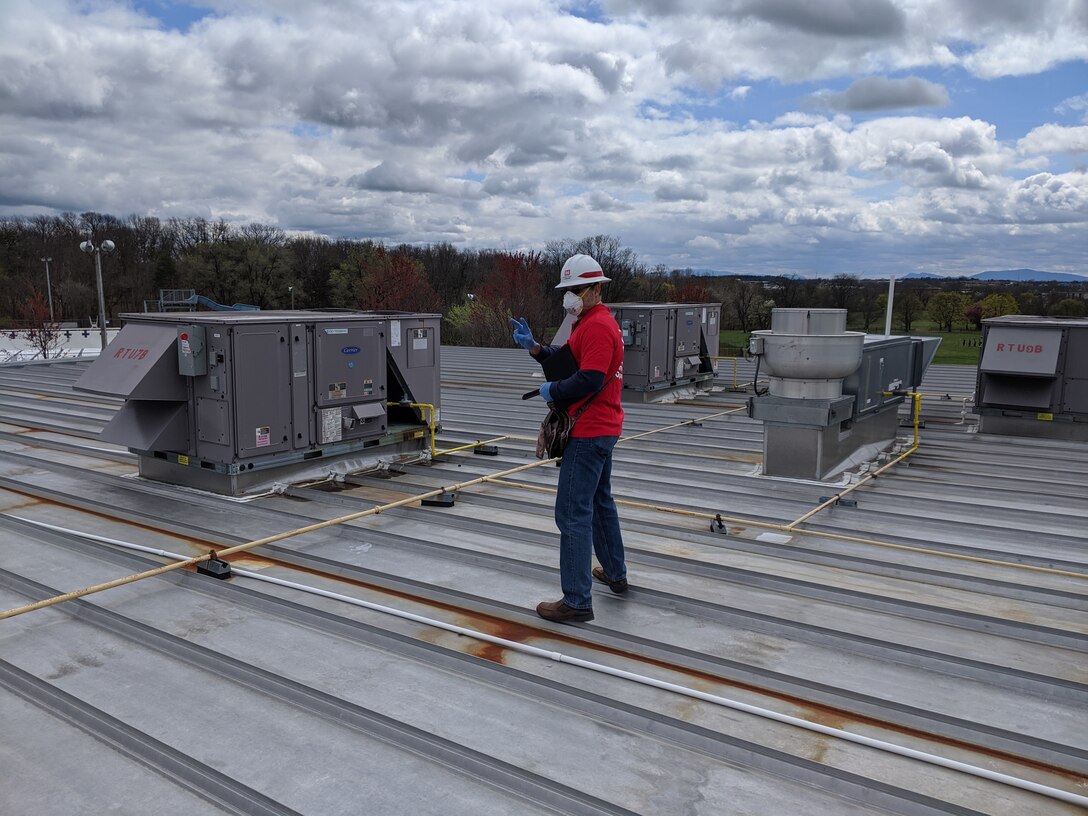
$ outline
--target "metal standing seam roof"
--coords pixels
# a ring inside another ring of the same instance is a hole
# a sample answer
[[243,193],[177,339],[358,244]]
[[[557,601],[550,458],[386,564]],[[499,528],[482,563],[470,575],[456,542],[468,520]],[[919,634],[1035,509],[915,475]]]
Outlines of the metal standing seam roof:
[[[1088,791],[1088,548],[1088,444],[979,435],[970,408],[975,369],[935,365],[925,380],[920,448],[894,466],[802,524],[789,525],[844,487],[757,477],[763,426],[744,417],[730,364],[723,363],[714,393],[673,405],[630,405],[613,473],[633,586],[623,597],[597,585],[594,622],[565,627],[538,619],[534,604],[559,597],[557,535],[551,513],[557,470],[548,464],[462,489],[452,509],[408,505],[265,545],[231,559],[237,577],[221,582],[186,568],[0,621],[0,813],[610,814],[1073,814]],[[134,478],[135,456],[95,438],[120,403],[71,391],[86,361],[0,366],[0,611],[169,563],[169,557],[120,547],[118,541],[188,557],[273,535],[528,465],[541,405],[519,399],[538,368],[522,351],[443,347],[442,449],[505,435],[496,458],[465,451],[325,483],[302,485],[243,502]],[[751,366],[741,362],[737,382],[752,378]]]

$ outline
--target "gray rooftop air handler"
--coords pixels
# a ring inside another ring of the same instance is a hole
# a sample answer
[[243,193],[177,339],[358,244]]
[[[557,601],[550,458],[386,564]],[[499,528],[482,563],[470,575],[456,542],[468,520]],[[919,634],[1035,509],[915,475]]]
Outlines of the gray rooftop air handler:
[[1010,315],[983,321],[983,350],[978,372],[976,408],[980,416],[979,432],[986,433],[1087,441],[1088,437],[1088,318],[1056,318]]
[[141,476],[233,495],[269,484],[334,469],[373,464],[378,454],[405,453],[426,449],[427,412],[414,404],[439,405],[439,315],[408,312],[245,312],[125,314],[123,330],[74,386],[79,390],[119,397],[127,401],[100,435],[103,439],[127,446],[138,455]]
[[663,401],[709,389],[714,377],[712,358],[717,356],[719,348],[721,303],[618,303],[608,305],[620,327],[624,350],[623,398],[627,401]]
[[769,382],[768,391],[749,400],[749,415],[764,422],[764,475],[817,480],[829,479],[873,457],[895,441],[898,427],[898,409],[904,398],[901,394],[918,386],[940,343],[938,338],[889,337],[846,331],[846,309],[773,309],[771,330],[753,332],[749,348]]

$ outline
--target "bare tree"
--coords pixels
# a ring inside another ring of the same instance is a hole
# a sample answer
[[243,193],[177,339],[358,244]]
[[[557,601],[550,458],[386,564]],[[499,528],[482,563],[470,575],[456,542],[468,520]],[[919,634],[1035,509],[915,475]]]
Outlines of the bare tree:
[[645,274],[645,267],[638,262],[637,255],[632,249],[622,246],[618,237],[606,235],[598,235],[577,240],[567,239],[548,242],[543,253],[549,269],[554,270],[554,278],[558,281],[558,273],[564,261],[573,254],[588,254],[600,264],[605,275],[610,278],[606,293],[607,301],[616,302],[630,300],[638,291],[637,280]]
[[912,330],[914,321],[918,319],[924,311],[924,306],[920,297],[915,292],[907,290],[895,298],[893,308],[894,315],[898,317],[904,332],[908,333]]
[[810,304],[808,297],[810,287],[803,279],[795,275],[784,275],[771,278],[772,297],[777,307],[786,308],[793,308],[804,307]]
[[283,230],[275,226],[254,222],[239,228],[238,233],[243,240],[256,244],[281,247],[286,244],[286,235]]
[[769,300],[762,284],[756,281],[746,281],[736,277],[725,279],[722,284],[722,326],[748,332],[767,327],[772,303]]
[[851,309],[853,305],[860,287],[860,279],[855,275],[842,273],[835,275],[828,284],[833,307],[841,309]]
[[863,329],[867,334],[871,330],[873,323],[877,320],[886,307],[886,296],[881,292],[882,284],[875,282],[863,282],[860,286],[855,302],[857,312],[862,318]]

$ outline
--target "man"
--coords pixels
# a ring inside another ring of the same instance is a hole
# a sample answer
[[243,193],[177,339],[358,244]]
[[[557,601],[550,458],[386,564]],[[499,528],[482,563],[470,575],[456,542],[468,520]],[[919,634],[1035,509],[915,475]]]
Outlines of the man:
[[[562,622],[591,621],[593,617],[591,587],[594,576],[617,593],[627,592],[626,568],[619,520],[610,484],[613,449],[622,430],[623,412],[621,405],[623,348],[619,327],[601,297],[602,284],[610,280],[592,257],[580,253],[568,259],[561,270],[559,283],[555,288],[564,292],[563,307],[576,318],[567,344],[578,369],[569,377],[542,385],[539,392],[546,401],[562,404],[573,417],[584,404],[585,409],[575,422],[561,463],[554,517],[560,532],[560,572],[563,597],[557,602],[541,602],[535,609],[542,618]],[[525,319],[512,320],[514,340],[541,363],[560,351],[560,347],[537,344]],[[591,569],[593,551],[601,565]]]

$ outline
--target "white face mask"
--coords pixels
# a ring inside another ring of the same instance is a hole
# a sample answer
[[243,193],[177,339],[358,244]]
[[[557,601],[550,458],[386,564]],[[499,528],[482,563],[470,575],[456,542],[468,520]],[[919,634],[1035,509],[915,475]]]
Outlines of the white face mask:
[[583,301],[581,297],[568,290],[564,295],[563,300],[563,308],[569,313],[575,316],[579,315],[583,308]]

